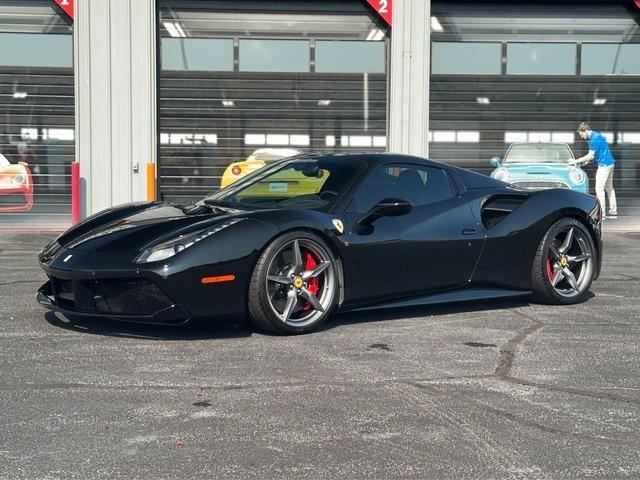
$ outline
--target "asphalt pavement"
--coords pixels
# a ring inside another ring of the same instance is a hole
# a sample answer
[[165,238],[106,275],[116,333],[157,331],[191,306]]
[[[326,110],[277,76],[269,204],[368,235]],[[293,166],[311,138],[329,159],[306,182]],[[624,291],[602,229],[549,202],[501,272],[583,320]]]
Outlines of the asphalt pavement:
[[304,336],[278,337],[253,332],[244,325],[226,324],[207,329],[146,327],[99,321],[62,321],[35,303],[34,292],[45,280],[34,255],[54,234],[0,232],[0,479],[178,478],[182,479],[395,478],[487,479],[640,478],[640,274],[640,233],[606,232],[604,270],[586,304],[561,307],[506,301],[483,302],[338,315],[320,332]]

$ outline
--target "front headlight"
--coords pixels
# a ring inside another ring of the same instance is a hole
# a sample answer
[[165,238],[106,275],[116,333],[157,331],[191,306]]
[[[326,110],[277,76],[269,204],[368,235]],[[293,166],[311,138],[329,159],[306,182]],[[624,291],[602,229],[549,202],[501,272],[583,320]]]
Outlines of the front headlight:
[[498,168],[500,169],[495,170],[493,174],[493,178],[498,179],[496,180],[506,181],[506,180],[508,176],[508,172],[507,170],[503,168]]
[[586,177],[584,173],[580,170],[576,169],[572,169],[569,174],[571,181],[577,184],[581,184],[585,181]]
[[186,249],[198,242],[236,223],[240,222],[244,218],[234,218],[224,222],[190,234],[180,236],[171,240],[155,246],[144,251],[140,256],[135,259],[136,263],[147,263],[161,261],[172,257],[181,251]]
[[26,182],[26,177],[23,175],[17,175],[12,178],[11,183],[14,185],[18,185],[22,184]]

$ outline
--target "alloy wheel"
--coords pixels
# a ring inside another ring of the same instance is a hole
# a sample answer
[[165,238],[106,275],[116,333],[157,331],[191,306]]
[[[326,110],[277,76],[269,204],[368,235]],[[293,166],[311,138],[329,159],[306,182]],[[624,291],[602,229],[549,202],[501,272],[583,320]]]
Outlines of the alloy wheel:
[[313,323],[323,316],[330,307],[336,285],[335,273],[329,253],[320,244],[308,239],[294,239],[281,247],[272,258],[267,269],[266,288],[270,306],[273,312],[283,323],[293,326],[305,326]]
[[557,293],[567,298],[576,296],[583,292],[589,285],[593,271],[593,255],[591,249],[591,244],[585,233],[581,230],[572,226],[568,226],[556,234],[551,243],[547,256],[546,271],[548,280]]

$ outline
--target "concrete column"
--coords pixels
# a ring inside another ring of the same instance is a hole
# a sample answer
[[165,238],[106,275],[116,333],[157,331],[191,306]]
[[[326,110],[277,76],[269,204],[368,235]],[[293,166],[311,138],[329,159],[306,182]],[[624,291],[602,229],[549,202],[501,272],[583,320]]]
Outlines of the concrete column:
[[394,0],[393,5],[393,22],[391,40],[389,131],[389,151],[426,157],[428,153],[429,97],[430,55],[430,0]]
[[146,163],[156,163],[156,75],[155,0],[75,0],[74,49],[76,118],[76,155],[79,162],[82,186],[82,217],[117,204],[146,199]]

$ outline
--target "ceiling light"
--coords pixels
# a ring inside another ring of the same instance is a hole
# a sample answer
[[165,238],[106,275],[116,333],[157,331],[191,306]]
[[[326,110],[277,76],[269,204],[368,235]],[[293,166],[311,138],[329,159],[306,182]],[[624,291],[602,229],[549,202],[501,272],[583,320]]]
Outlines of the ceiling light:
[[607,101],[607,99],[605,98],[596,98],[593,100],[593,104],[598,106],[605,105]]
[[330,105],[331,104],[331,100],[319,100],[318,102],[318,106],[322,106],[325,107]]
[[477,103],[481,104],[486,105],[490,104],[490,99],[487,97],[477,97],[476,99]]
[[23,99],[27,97],[29,93],[25,92],[19,92],[17,91],[13,93],[13,98],[16,99]]
[[443,32],[444,30],[443,26],[442,26],[437,17],[433,16],[431,18],[431,30],[435,32]]
[[171,37],[175,37],[182,38],[186,37],[186,35],[181,26],[178,22],[163,22],[163,25]]
[[370,41],[379,41],[383,39],[384,37],[384,32],[380,29],[376,28],[372,28],[368,33],[366,38],[365,39],[365,40]]
[[222,100],[221,102],[224,107],[234,107],[235,105],[234,101],[232,100]]

